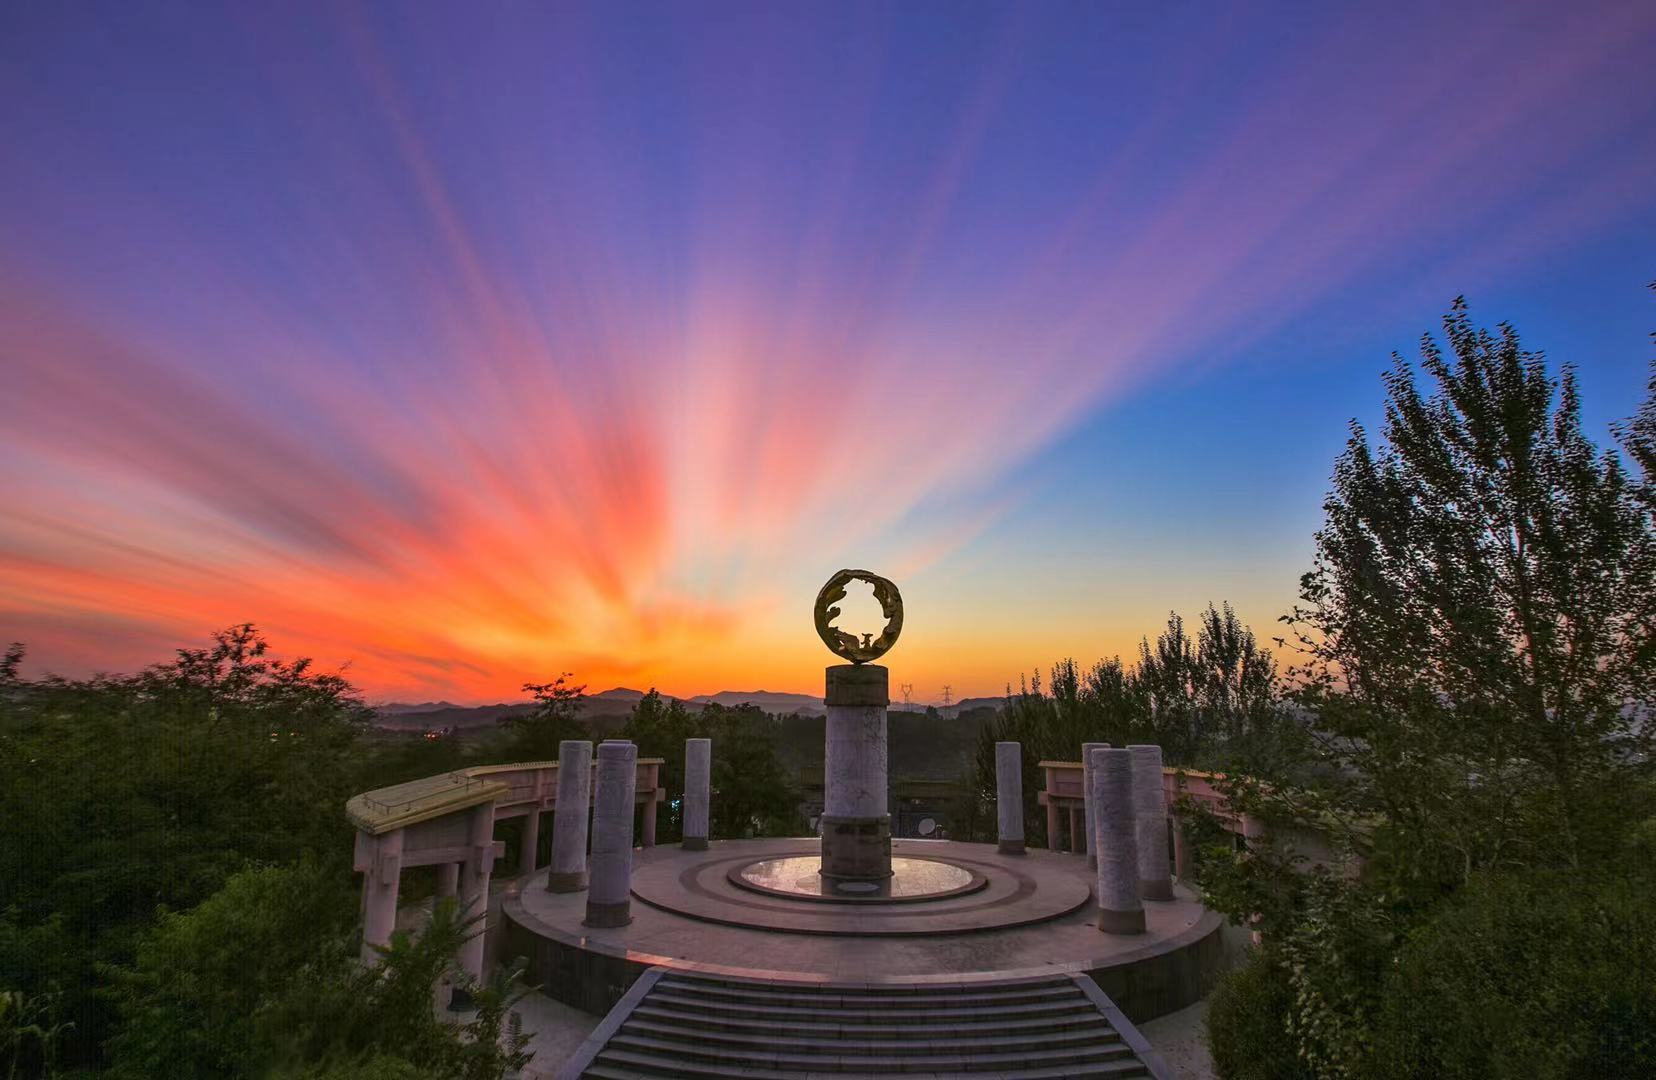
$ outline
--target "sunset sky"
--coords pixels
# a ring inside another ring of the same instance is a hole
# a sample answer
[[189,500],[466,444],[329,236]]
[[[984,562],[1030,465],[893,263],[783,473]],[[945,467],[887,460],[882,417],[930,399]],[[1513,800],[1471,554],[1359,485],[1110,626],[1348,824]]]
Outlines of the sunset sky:
[[1132,651],[1167,615],[1225,599],[1266,635],[1293,599],[1348,420],[1376,417],[1390,351],[1410,351],[1460,292],[1481,322],[1515,321],[1530,343],[1579,366],[1593,434],[1640,401],[1656,313],[1656,3],[1450,4],[981,4],[9,4],[0,9],[0,641],[26,641],[33,671],[133,670],[232,622],[257,622],[283,652],[342,666],[373,700],[500,701],[563,670],[592,686],[821,691],[825,652],[809,618],[817,587],[840,566],[870,567],[901,585],[908,623],[887,665],[923,699],[995,692],[1032,666]]

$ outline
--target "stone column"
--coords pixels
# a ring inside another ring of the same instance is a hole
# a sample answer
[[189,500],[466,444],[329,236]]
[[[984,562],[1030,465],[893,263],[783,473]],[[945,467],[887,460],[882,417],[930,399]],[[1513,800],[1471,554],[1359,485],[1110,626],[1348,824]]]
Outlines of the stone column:
[[587,887],[587,847],[590,800],[592,744],[587,741],[570,740],[560,742],[556,800],[554,805],[553,844],[547,887],[552,892],[575,892]]
[[536,869],[538,857],[538,841],[540,822],[540,811],[538,805],[532,807],[524,819],[519,848],[519,872],[531,872]]
[[1084,853],[1086,849],[1086,843],[1084,837],[1084,816],[1082,808],[1071,806],[1068,810],[1068,817],[1070,833],[1070,844],[1069,849],[1071,853]]
[[1061,821],[1060,810],[1056,801],[1056,794],[1049,785],[1047,790],[1048,798],[1046,806],[1047,832],[1047,849],[1052,852],[1062,851]]
[[378,964],[380,955],[374,947],[388,945],[395,927],[404,839],[404,832],[400,828],[373,838],[373,855],[363,880],[363,930],[361,958],[366,964]]
[[583,925],[591,927],[615,927],[630,924],[630,885],[637,749],[632,742],[611,740],[598,746],[597,788],[592,835],[591,877]]
[[887,709],[889,705],[889,669],[875,664],[849,665],[830,666],[826,671],[825,789],[822,822],[822,875],[833,878],[879,880],[891,877],[890,823],[887,792]]
[[1194,882],[1194,853],[1189,830],[1189,823],[1181,817],[1175,816],[1173,823],[1174,871],[1179,883],[1189,886]]
[[658,787],[659,765],[652,764],[645,767],[646,792],[642,810],[641,835],[641,843],[643,847],[653,847],[656,843],[656,832],[658,805],[656,796]]
[[1174,899],[1168,853],[1167,820],[1161,749],[1158,745],[1138,744],[1129,746],[1132,761],[1134,810],[1136,821],[1136,842],[1139,864],[1139,888],[1141,897],[1150,900],[1165,901]]
[[444,899],[452,899],[458,895],[460,864],[456,862],[442,863],[437,867],[438,875],[437,891],[433,899],[433,908]]
[[1132,763],[1130,750],[1099,747],[1092,752],[1095,785],[1094,802],[1099,832],[1097,859],[1097,925],[1101,931],[1117,934],[1137,934],[1145,931],[1145,919],[1138,888],[1138,857],[1136,849],[1136,827],[1133,800]]
[[1002,741],[996,743],[998,850],[1001,855],[1025,855],[1024,809],[1022,795],[1021,745],[1014,741]]
[[686,739],[684,778],[682,847],[687,850],[703,851],[708,850],[711,765],[711,740],[707,738]]
[[459,967],[475,979],[482,979],[483,971],[488,894],[494,858],[493,834],[495,803],[491,801],[472,808],[469,812],[467,845],[467,856],[460,868],[460,914],[463,919],[478,918],[458,955]]
[[1082,744],[1083,785],[1085,840],[1089,869],[1096,869],[1097,834],[1093,800],[1093,778],[1094,772],[1091,760],[1091,750],[1098,748],[1106,748],[1111,744],[1103,742],[1086,742]]

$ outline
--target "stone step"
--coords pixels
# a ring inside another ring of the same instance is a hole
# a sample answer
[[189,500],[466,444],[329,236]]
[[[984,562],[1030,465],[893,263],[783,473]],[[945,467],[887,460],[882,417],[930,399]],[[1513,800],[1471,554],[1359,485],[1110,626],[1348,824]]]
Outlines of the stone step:
[[687,972],[672,972],[661,979],[661,984],[740,989],[771,990],[785,992],[841,994],[850,993],[892,997],[953,991],[974,992],[1002,989],[1017,990],[1047,987],[1074,987],[1074,981],[1066,975],[1048,975],[1028,976],[1002,981],[978,981],[958,983],[878,983],[793,980],[764,980],[722,976],[709,976]]
[[674,979],[663,979],[657,984],[662,990],[695,995],[707,1000],[749,1001],[765,1004],[797,1004],[830,1007],[856,1006],[901,1007],[943,1005],[961,1006],[984,1003],[1006,1004],[1084,997],[1073,982],[1001,989],[987,988],[972,991],[960,990],[934,992],[882,993],[863,993],[847,988],[804,992],[759,984],[743,986],[713,985]]
[[705,1026],[683,1026],[636,1018],[627,1020],[619,1032],[666,1040],[685,1039],[700,1045],[714,1045],[740,1049],[761,1056],[781,1050],[803,1053],[841,1053],[845,1048],[903,1056],[935,1054],[941,1046],[962,1051],[980,1049],[996,1052],[1012,1052],[1021,1048],[1036,1049],[1081,1045],[1122,1045],[1118,1035],[1100,1018],[1096,1026],[1069,1031],[1015,1032],[985,1035],[976,1033],[939,1039],[935,1034],[928,1038],[872,1037],[863,1034],[821,1033],[815,1038],[809,1032],[785,1036],[775,1032],[734,1033],[708,1030]]
[[631,1015],[656,1022],[699,1029],[760,1034],[776,1037],[792,1033],[867,1038],[947,1039],[1005,1032],[1019,1034],[1087,1029],[1108,1025],[1090,1003],[1083,1003],[1069,1012],[1037,1017],[1019,1016],[1003,1017],[988,1015],[968,1021],[846,1023],[838,1020],[812,1022],[775,1018],[760,1019],[686,1012],[645,1000]]
[[1004,1005],[988,1004],[953,1007],[931,1006],[912,1007],[893,1005],[862,1009],[833,1007],[822,1008],[713,1001],[687,994],[664,992],[657,988],[648,996],[651,1002],[705,1015],[720,1015],[756,1018],[795,1018],[804,1021],[854,1023],[870,1023],[899,1021],[960,1020],[1015,1016],[1044,1016],[1057,1015],[1091,1007],[1084,997],[1068,1000]]
[[[715,1075],[748,1079],[799,1080],[814,1074],[745,1068],[736,1073],[707,1071],[679,1072],[669,1063],[665,1066],[669,1071],[597,1062],[588,1067],[581,1075],[594,1080],[660,1080],[672,1077],[706,1077]],[[1073,1064],[1059,1067],[1027,1070],[1004,1070],[993,1075],[1003,1080],[1063,1080],[1092,1077],[1120,1080],[1148,1076],[1148,1072],[1137,1060],[1116,1060],[1111,1062]],[[929,1074],[932,1080],[982,1080],[983,1074],[936,1072]],[[890,1080],[888,1074],[835,1073],[835,1080]]]
[[803,1052],[789,1041],[763,1052],[695,1043],[692,1038],[666,1039],[630,1034],[623,1030],[611,1039],[600,1059],[607,1058],[612,1051],[659,1056],[685,1064],[702,1061],[740,1070],[743,1066],[813,1072],[859,1072],[894,1073],[948,1071],[973,1072],[997,1072],[1009,1067],[1047,1067],[1130,1058],[1133,1052],[1120,1041],[1024,1050],[980,1049],[969,1054],[938,1047],[925,1054],[896,1054],[880,1052],[849,1041],[821,1053]]

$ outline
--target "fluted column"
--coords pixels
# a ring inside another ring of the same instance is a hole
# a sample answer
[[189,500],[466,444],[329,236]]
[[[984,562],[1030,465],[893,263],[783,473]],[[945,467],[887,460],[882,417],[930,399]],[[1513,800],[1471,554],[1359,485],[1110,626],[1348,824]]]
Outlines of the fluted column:
[[1022,792],[1021,745],[1014,741],[996,742],[998,849],[1000,854],[1021,855],[1025,853],[1024,810]]
[[597,750],[597,793],[594,808],[590,878],[584,925],[592,927],[616,927],[630,923],[630,882],[636,774],[637,747],[630,742],[612,740],[601,743]]
[[1143,899],[1165,901],[1174,899],[1168,853],[1167,820],[1161,748],[1157,745],[1139,744],[1129,746],[1133,772],[1133,792],[1139,872],[1139,893]]
[[556,801],[554,805],[553,846],[547,884],[548,891],[575,892],[587,887],[587,847],[591,795],[592,743],[580,740],[560,741]]
[[707,738],[686,739],[684,776],[682,848],[689,850],[703,851],[709,848],[710,783],[711,777],[711,740]]
[[1139,894],[1131,754],[1127,749],[1097,748],[1091,752],[1094,769],[1094,802],[1098,825],[1096,896],[1098,906],[1097,925],[1101,931],[1117,934],[1139,934],[1145,930],[1144,912]]

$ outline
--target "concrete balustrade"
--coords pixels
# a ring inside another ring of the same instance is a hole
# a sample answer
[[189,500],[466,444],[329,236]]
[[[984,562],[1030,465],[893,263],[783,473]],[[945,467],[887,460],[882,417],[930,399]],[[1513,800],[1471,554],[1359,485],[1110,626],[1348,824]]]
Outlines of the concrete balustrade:
[[1167,819],[1161,747],[1151,744],[1135,744],[1128,747],[1132,765],[1134,809],[1138,858],[1139,895],[1146,900],[1167,901],[1174,899],[1168,853]]
[[1014,741],[996,742],[998,851],[1002,854],[1021,855],[1025,853],[1024,813],[1022,787],[1021,745]]
[[1090,752],[1094,770],[1094,804],[1098,830],[1096,890],[1098,929],[1115,934],[1139,934],[1145,931],[1145,919],[1138,886],[1139,877],[1136,818],[1133,796],[1133,769],[1131,752],[1125,749],[1097,748]]
[[582,740],[560,741],[559,754],[560,766],[557,777],[557,797],[553,825],[553,847],[546,888],[553,892],[576,892],[587,886],[587,851],[591,789],[592,743]]
[[615,927],[630,924],[630,893],[632,854],[633,812],[637,749],[632,742],[609,740],[597,747],[596,794],[594,806],[590,876],[584,924],[590,927]]
[[711,765],[711,738],[693,738],[686,740],[684,777],[682,847],[687,850],[706,851],[709,845],[709,828]]

